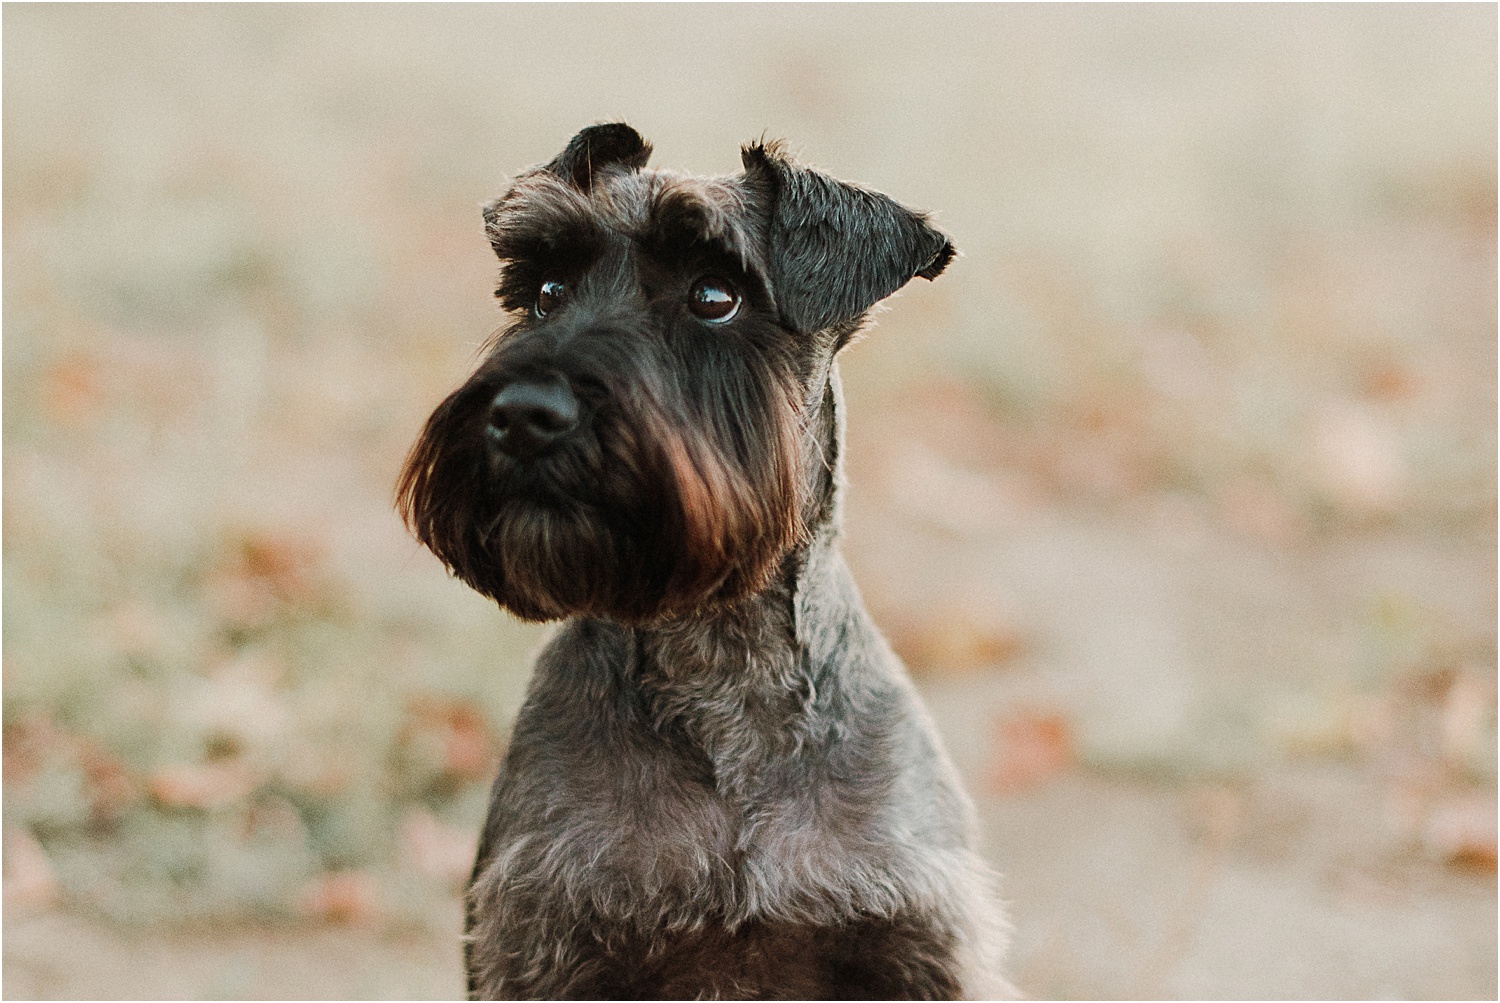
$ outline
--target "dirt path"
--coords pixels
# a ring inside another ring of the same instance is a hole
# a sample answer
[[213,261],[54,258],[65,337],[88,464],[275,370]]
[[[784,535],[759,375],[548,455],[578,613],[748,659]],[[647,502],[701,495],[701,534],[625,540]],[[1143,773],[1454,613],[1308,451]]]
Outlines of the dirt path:
[[459,911],[455,902],[447,918],[451,935],[429,930],[405,934],[353,928],[234,929],[197,933],[131,932],[69,913],[7,919],[4,951],[5,999],[460,999],[463,989],[458,939]]

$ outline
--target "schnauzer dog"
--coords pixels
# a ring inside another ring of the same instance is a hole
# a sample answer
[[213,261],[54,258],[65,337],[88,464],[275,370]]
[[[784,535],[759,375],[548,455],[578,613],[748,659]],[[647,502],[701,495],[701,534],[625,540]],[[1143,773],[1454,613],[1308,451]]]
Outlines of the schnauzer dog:
[[1004,936],[990,872],[974,851],[973,809],[901,664],[871,622],[837,546],[843,421],[836,355],[858,332],[870,308],[915,277],[937,278],[956,252],[921,213],[793,162],[777,143],[742,147],[742,174],[707,178],[645,168],[652,148],[628,125],[587,127],[552,162],[524,173],[483,213],[487,234],[504,267],[496,296],[515,316],[471,378],[437,408],[408,457],[398,488],[399,509],[417,537],[461,580],[525,620],[566,620],[541,654],[493,793],[467,898],[466,968],[473,998],[780,998],[949,999],[1010,994],[997,963]]

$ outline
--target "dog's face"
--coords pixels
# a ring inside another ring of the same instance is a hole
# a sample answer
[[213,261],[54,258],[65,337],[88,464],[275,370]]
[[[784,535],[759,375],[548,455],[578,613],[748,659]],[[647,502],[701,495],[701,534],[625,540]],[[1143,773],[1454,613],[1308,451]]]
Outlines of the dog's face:
[[497,296],[515,318],[473,376],[437,408],[407,460],[398,489],[399,507],[416,534],[461,579],[525,619],[545,620],[578,614],[642,623],[745,597],[763,587],[783,556],[804,538],[819,446],[808,418],[821,400],[830,362],[872,305],[917,274],[934,278],[953,256],[952,246],[922,218],[888,199],[792,164],[771,147],[745,147],[743,175],[703,179],[643,169],[651,149],[627,125],[586,128],[552,163],[527,173],[485,211],[486,230],[504,268]]

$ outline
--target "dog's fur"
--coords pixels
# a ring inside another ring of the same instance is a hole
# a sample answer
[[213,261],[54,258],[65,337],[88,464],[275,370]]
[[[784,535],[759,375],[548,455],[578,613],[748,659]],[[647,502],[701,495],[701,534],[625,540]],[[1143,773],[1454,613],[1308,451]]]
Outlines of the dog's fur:
[[[567,619],[541,655],[493,794],[468,897],[467,963],[471,995],[486,998],[955,998],[1009,993],[997,967],[1003,934],[989,871],[974,851],[972,809],[903,669],[870,620],[837,547],[842,414],[835,354],[856,334],[869,308],[916,276],[936,278],[955,251],[926,218],[885,197],[796,164],[776,144],[745,145],[742,174],[712,179],[644,168],[651,149],[628,125],[585,128],[553,162],[525,173],[483,215],[504,270],[497,297],[518,315],[474,375],[436,410],[406,462],[398,502],[413,531],[460,579],[527,620]],[[519,459],[496,448],[491,407],[503,389],[521,382],[565,386],[578,423],[537,455]],[[714,325],[688,311],[687,290],[705,273],[731,282],[743,300],[732,320]],[[561,303],[541,316],[538,291],[550,278],[566,283]]]

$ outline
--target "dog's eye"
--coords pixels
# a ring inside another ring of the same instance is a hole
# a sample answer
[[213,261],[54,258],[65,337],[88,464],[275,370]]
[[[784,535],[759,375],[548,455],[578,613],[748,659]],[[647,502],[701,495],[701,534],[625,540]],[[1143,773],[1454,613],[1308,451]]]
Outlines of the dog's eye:
[[724,323],[730,320],[737,314],[741,301],[739,295],[732,285],[723,279],[711,276],[698,279],[689,293],[689,308],[694,315],[703,320],[718,323]]
[[566,292],[566,285],[559,280],[551,279],[543,282],[539,289],[534,309],[535,314],[539,318],[544,317],[560,304]]

